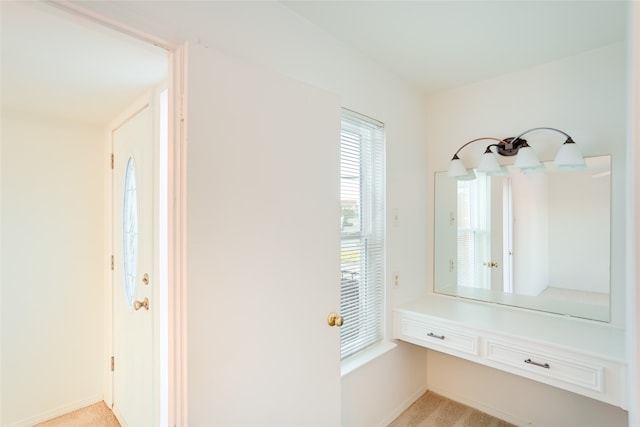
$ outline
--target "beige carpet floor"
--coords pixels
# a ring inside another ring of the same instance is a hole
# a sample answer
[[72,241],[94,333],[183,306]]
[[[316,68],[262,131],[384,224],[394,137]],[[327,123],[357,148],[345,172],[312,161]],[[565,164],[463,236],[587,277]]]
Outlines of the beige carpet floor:
[[501,420],[462,404],[453,401],[432,392],[428,391],[423,395],[395,420],[391,423],[389,427],[516,427],[511,424]]
[[121,427],[112,411],[108,408],[104,402],[100,402],[95,404],[61,416],[45,422],[37,424],[33,427],[108,427]]
[[[487,414],[428,391],[423,395],[395,420],[388,427],[516,427],[512,425]],[[42,423],[33,427],[121,427],[110,409],[106,406],[104,401]]]

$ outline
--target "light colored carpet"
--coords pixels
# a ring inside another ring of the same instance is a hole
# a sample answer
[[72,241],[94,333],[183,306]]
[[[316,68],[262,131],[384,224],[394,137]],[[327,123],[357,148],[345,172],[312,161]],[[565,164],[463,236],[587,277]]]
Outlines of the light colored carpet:
[[100,402],[95,404],[75,411],[42,423],[37,424],[33,427],[85,427],[89,426],[94,427],[121,427],[112,411],[108,408],[104,402]]
[[[487,414],[443,397],[435,393],[427,391],[403,413],[388,426],[391,427],[516,427],[512,425]],[[106,406],[104,401],[42,423],[33,427],[83,427],[87,426],[96,427],[121,427],[111,410]]]
[[511,424],[491,416],[487,414],[462,404],[458,403],[432,392],[428,391],[423,395],[395,420],[388,427],[516,427]]

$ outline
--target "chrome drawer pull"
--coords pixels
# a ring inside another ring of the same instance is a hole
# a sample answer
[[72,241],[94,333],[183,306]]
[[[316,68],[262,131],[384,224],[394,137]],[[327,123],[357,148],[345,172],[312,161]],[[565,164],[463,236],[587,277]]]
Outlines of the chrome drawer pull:
[[533,361],[529,358],[529,359],[524,360],[525,363],[537,366],[548,369],[550,369],[550,365],[547,363],[541,363]]
[[427,336],[435,338],[442,340],[446,339],[444,335],[437,335],[431,332],[430,331],[427,335]]

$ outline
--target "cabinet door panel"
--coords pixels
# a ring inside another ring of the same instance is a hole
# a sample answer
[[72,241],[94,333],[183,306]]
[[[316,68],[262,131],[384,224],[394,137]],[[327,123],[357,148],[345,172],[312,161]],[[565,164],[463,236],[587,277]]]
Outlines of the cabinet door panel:
[[603,392],[603,381],[604,367],[591,363],[586,363],[573,359],[568,355],[555,354],[547,352],[540,352],[530,348],[520,347],[509,344],[488,340],[486,344],[486,356],[488,360],[505,365],[506,370],[514,369],[527,376],[545,378],[594,390],[599,392]]
[[438,350],[450,350],[459,351],[474,356],[478,356],[479,352],[479,337],[475,334],[466,332],[453,326],[434,322],[420,320],[406,319],[401,319],[398,338],[405,339],[414,339],[420,344],[426,347]]

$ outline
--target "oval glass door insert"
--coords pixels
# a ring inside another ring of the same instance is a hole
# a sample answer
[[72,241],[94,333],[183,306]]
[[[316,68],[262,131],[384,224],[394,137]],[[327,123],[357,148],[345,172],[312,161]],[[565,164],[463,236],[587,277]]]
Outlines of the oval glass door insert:
[[124,180],[123,197],[122,227],[123,233],[122,239],[123,245],[123,258],[124,284],[126,301],[127,305],[131,307],[133,303],[137,278],[138,242],[138,218],[136,181],[134,163],[133,158],[130,157],[127,163]]

